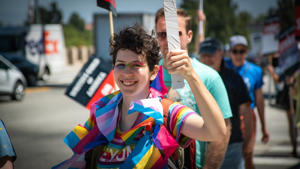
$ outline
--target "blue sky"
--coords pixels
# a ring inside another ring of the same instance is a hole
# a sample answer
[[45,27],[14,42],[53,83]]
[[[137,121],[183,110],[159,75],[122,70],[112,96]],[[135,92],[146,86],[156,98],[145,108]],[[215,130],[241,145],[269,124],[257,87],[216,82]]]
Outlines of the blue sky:
[[[69,18],[70,14],[74,12],[78,12],[81,17],[85,19],[86,23],[91,23],[93,19],[93,14],[106,12],[105,10],[100,8],[96,6],[96,0],[39,0],[39,4],[42,6],[49,6],[50,3],[54,1],[58,2],[58,6],[63,12],[63,21],[66,22]],[[8,25],[21,25],[25,21],[27,17],[28,5],[29,0],[0,0],[0,20],[3,24]],[[116,0],[118,12],[141,12],[154,13],[158,8],[162,7],[162,0]],[[271,7],[276,7],[276,0],[232,0],[237,3],[239,8],[238,11],[242,11],[245,10],[251,13],[254,17],[262,13],[264,13]],[[178,7],[182,0],[177,0],[177,5]]]

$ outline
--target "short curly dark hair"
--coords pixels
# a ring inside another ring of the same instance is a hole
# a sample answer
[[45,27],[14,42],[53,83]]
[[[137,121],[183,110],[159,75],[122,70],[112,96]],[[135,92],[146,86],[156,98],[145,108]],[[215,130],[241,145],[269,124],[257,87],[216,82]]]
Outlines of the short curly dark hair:
[[110,41],[110,54],[112,57],[113,65],[115,65],[117,54],[120,49],[127,49],[132,51],[139,55],[141,55],[146,58],[148,66],[150,71],[153,71],[154,67],[154,66],[158,64],[160,58],[159,51],[159,46],[157,41],[156,38],[146,33],[146,32],[141,25],[135,24],[135,25],[131,27],[127,27],[121,30],[120,32],[116,33]]

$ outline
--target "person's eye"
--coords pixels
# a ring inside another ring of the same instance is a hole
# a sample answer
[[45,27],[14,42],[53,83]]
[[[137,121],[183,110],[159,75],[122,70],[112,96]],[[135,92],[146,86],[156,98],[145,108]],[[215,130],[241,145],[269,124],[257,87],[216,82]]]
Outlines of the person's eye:
[[134,64],[134,67],[142,67],[144,65],[140,64]]
[[124,65],[126,64],[123,64],[119,63],[121,64],[116,64],[115,67],[116,68],[120,70],[124,70],[126,66]]
[[165,39],[167,35],[166,36],[166,32],[158,32],[157,35],[157,37],[161,39]]

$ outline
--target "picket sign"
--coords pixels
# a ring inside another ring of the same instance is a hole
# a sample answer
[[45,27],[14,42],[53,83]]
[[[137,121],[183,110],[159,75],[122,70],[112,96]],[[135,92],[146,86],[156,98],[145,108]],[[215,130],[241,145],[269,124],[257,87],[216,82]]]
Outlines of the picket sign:
[[[176,0],[164,0],[164,8],[166,27],[167,35],[168,47],[169,51],[177,49],[180,49],[180,42],[178,30],[177,7],[176,9]],[[172,82],[172,88],[174,89],[183,88],[184,86],[184,79],[179,75],[173,74],[172,76],[171,74]]]
[[[101,57],[92,56],[88,61],[83,67],[77,75],[71,84],[67,89],[65,93],[66,95],[87,108],[90,109],[91,104],[103,97],[113,92],[118,88],[114,81],[113,75],[113,71],[111,66],[112,64],[107,61],[101,60]],[[109,12],[110,27],[111,39],[114,33],[113,20],[113,14],[117,16],[116,8],[116,4],[115,0],[97,0],[97,6],[108,10]]]
[[[198,29],[199,35],[202,35],[204,33],[203,30],[203,21],[199,21],[199,24]],[[199,5],[198,9],[199,11],[203,11],[203,0],[199,0]]]

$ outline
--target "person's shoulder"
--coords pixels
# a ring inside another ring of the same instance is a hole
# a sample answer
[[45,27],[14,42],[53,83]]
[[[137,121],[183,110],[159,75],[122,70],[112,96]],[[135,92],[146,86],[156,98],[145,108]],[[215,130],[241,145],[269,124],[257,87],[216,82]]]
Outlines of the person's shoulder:
[[224,75],[232,77],[232,78],[241,77],[237,72],[232,69],[231,69],[226,66],[225,65],[221,71],[221,73],[225,74]]
[[227,57],[225,57],[223,58],[225,65],[228,67],[226,68],[233,69],[234,67],[234,66],[231,59]]
[[230,58],[226,57],[223,58],[226,64],[231,63],[232,63],[232,60]]
[[246,61],[246,64],[249,66],[250,70],[256,73],[262,73],[262,68],[259,66],[253,63]]
[[200,77],[201,78],[218,77],[219,75],[217,71],[216,71],[212,68],[202,63],[197,59],[196,58],[192,58],[192,61],[193,67],[196,72]]
[[248,67],[251,67],[251,69],[258,70],[262,70],[261,67],[251,62],[247,61],[246,60],[246,64],[250,66]]
[[231,82],[229,83],[236,85],[240,85],[240,81],[241,82],[243,83],[243,79],[240,75],[240,74],[233,70],[225,66],[221,71],[221,73],[220,73],[223,80],[226,80]]

